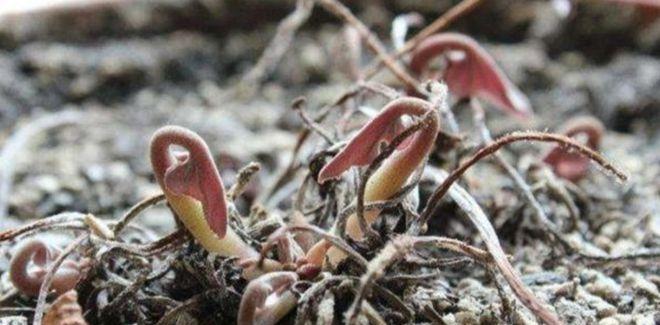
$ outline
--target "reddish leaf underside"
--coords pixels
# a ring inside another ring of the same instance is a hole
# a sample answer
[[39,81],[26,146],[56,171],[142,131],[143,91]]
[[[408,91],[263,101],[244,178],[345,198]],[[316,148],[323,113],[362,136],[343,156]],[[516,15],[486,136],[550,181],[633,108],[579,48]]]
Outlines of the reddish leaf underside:
[[[364,166],[370,164],[379,153],[380,145],[384,142],[389,143],[403,128],[401,117],[407,114],[418,116],[423,114],[429,109],[428,103],[420,99],[407,97],[395,100],[390,103],[377,115],[364,125],[342,150],[328,163],[321,170],[318,177],[318,181],[322,183],[330,179],[337,178],[352,166]],[[411,144],[419,134],[407,139],[399,145],[398,150],[400,150]]]
[[435,58],[442,55],[447,63],[442,76],[451,92],[459,98],[466,98],[474,96],[483,98],[504,111],[524,118],[533,114],[529,101],[525,95],[514,85],[509,80],[497,65],[493,58],[474,40],[468,36],[456,33],[441,33],[429,37],[420,43],[413,53],[410,65],[411,70],[418,75],[422,75],[430,62]]
[[164,180],[165,185],[170,192],[177,195],[187,195],[201,202],[203,209],[205,218],[210,228],[216,233],[219,238],[224,238],[227,230],[227,209],[225,199],[224,187],[222,183],[218,172],[214,165],[209,162],[202,162],[191,159],[189,153],[175,155],[176,159],[175,163],[169,167],[165,173]]
[[[542,160],[552,167],[556,175],[571,181],[576,181],[582,178],[587,174],[590,163],[590,159],[580,154],[569,151],[557,145],[549,151]],[[602,136],[604,132],[604,127],[600,121],[591,117],[586,116],[584,117],[576,117],[566,122],[563,128],[559,132],[569,137],[586,136],[586,143],[591,149],[598,150]]]

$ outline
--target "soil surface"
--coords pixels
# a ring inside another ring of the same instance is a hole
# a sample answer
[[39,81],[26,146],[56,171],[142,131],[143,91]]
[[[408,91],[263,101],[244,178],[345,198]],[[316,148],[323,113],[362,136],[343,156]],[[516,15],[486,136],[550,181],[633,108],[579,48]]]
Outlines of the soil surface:
[[[151,134],[162,125],[175,124],[193,129],[207,141],[227,187],[236,183],[237,171],[252,161],[261,166],[235,204],[247,235],[258,248],[273,230],[292,218],[296,198],[308,171],[319,171],[314,156],[329,145],[315,132],[297,154],[294,171],[286,175],[299,133],[307,127],[290,105],[296,97],[306,97],[305,113],[314,118],[354,84],[346,70],[343,23],[317,5],[281,60],[260,82],[242,82],[274,35],[279,22],[295,7],[292,1],[158,0],[39,12],[0,19],[0,184],[0,227],[2,231],[65,212],[89,213],[107,222],[119,220],[133,205],[160,192],[149,163],[148,148]],[[589,254],[615,256],[660,250],[660,18],[653,9],[604,1],[579,1],[566,18],[558,14],[551,1],[487,1],[448,28],[475,37],[492,55],[508,77],[530,98],[535,114],[530,120],[515,119],[486,104],[486,122],[495,138],[515,130],[558,130],[569,117],[591,114],[607,126],[600,152],[630,176],[624,184],[592,164],[588,175],[575,183],[553,179],[569,190],[568,199],[578,208],[576,217],[546,175],[532,168],[552,145],[528,142],[510,145],[501,153],[524,176],[548,217],[569,243]],[[458,183],[475,198],[493,224],[502,246],[527,287],[567,324],[656,324],[660,322],[660,261],[658,255],[609,261],[586,258],[564,249],[534,217],[534,210],[522,199],[510,177],[490,158],[474,166]],[[166,315],[170,324],[234,324],[246,282],[235,264],[207,252],[192,241],[187,241],[156,256],[135,256],[93,243],[72,255],[97,257],[76,289],[88,324],[155,324]],[[374,291],[366,299],[386,323],[490,324],[499,323],[532,324],[540,321],[517,299],[498,271],[466,260],[438,268],[399,263],[383,271],[388,276],[378,281],[415,313],[407,315]],[[343,323],[362,272],[352,264],[337,270],[325,270],[321,277],[345,276],[283,319],[282,323]],[[37,299],[17,294],[8,278],[9,261],[22,241],[35,235],[62,249],[84,232],[80,229],[44,229],[0,242],[0,315],[34,318]],[[447,1],[349,1],[345,3],[391,50],[390,27],[397,14],[417,11],[430,23],[455,3]],[[428,164],[449,171],[481,145],[469,106],[460,102],[453,107],[460,128],[458,144],[437,147]],[[446,197],[428,226],[427,234],[456,238],[478,247],[485,247],[482,238],[458,206]],[[164,203],[145,210],[118,241],[145,245],[175,231],[179,226]],[[385,240],[382,244],[349,242],[370,261],[393,233],[403,232],[403,207],[387,208],[384,221],[374,226]],[[315,184],[307,185],[307,201],[302,204],[310,222],[329,230],[338,212],[314,210],[329,195]],[[379,96],[363,94],[333,109],[321,126],[336,136],[335,123],[350,105],[364,112],[379,110],[386,102]],[[416,211],[421,211],[438,183],[422,176]],[[385,69],[373,79],[403,92],[405,88]],[[299,296],[319,280],[297,282],[294,289]],[[353,113],[352,131],[366,122],[365,113]],[[374,56],[365,46],[358,64],[364,68]],[[428,259],[451,256],[431,249],[419,255]],[[356,196],[352,187],[342,199],[349,202]],[[359,323],[375,322],[364,316]]]

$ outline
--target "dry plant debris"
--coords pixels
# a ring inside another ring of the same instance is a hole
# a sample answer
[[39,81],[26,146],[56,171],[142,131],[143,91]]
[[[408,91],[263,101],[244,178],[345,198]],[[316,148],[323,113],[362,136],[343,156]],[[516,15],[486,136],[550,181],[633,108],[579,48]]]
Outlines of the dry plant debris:
[[[590,239],[590,230],[603,228],[614,236],[651,222],[647,214],[621,228],[608,229],[622,217],[603,212],[613,206],[621,212],[636,193],[632,190],[614,199],[593,194],[594,181],[614,188],[618,184],[598,179],[598,173],[586,173],[591,162],[624,185],[631,176],[600,153],[608,131],[598,119],[581,117],[557,126],[558,134],[540,131],[515,131],[493,137],[480,99],[519,119],[511,125],[534,118],[529,98],[507,77],[486,49],[468,35],[440,31],[481,5],[479,0],[463,0],[405,41],[410,28],[423,26],[424,17],[416,13],[403,14],[391,22],[394,53],[350,8],[337,0],[298,0],[292,13],[283,19],[257,63],[227,93],[204,87],[207,101],[243,100],[267,91],[269,82],[316,8],[344,23],[340,31],[347,66],[340,69],[349,79],[328,104],[313,112],[310,97],[298,97],[292,104],[298,134],[286,155],[262,163],[250,162],[227,148],[212,146],[193,127],[163,126],[154,132],[149,148],[153,179],[162,193],[140,197],[115,220],[99,218],[86,212],[64,212],[0,232],[0,243],[14,248],[8,274],[13,287],[0,300],[0,312],[25,315],[36,325],[115,323],[162,324],[195,323],[280,324],[365,324],[475,322],[471,315],[481,314],[480,322],[518,323],[533,319],[546,324],[572,323],[575,300],[586,301],[604,321],[627,307],[620,305],[622,286],[604,275],[612,264],[657,270],[660,253],[656,238],[641,239],[648,245],[636,251],[609,253],[594,248],[594,244],[613,245],[600,235]],[[31,122],[6,140],[0,172],[0,219],[11,212],[8,199],[14,172],[12,161],[32,135],[63,125],[80,123],[82,113],[66,111]],[[639,308],[653,309],[660,297],[657,276],[646,279],[633,270],[617,270],[625,275],[625,285],[645,294],[648,302]],[[159,219],[171,218],[176,229],[164,235],[137,221],[156,214]],[[470,105],[477,137],[473,140],[453,108]],[[498,169],[483,180],[473,174],[492,157]],[[518,263],[523,252],[545,249],[523,268]],[[65,232],[68,236],[60,246],[46,244],[49,235]],[[546,267],[561,266],[565,274],[529,271]],[[371,64],[362,65],[362,45],[373,53]],[[510,181],[517,197],[498,187],[502,180]],[[535,148],[537,141],[555,145],[544,152]],[[375,79],[385,66],[390,79]],[[247,138],[238,146],[244,149],[256,144]],[[611,219],[594,221],[595,214]],[[482,303],[469,300],[482,295]],[[251,134],[247,127],[239,136]],[[440,67],[432,65],[440,57]]]

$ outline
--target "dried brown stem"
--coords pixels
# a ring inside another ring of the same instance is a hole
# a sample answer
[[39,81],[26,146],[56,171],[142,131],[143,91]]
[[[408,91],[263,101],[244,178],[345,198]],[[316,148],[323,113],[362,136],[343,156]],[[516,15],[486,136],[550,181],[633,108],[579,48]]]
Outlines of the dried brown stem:
[[106,317],[111,316],[111,311],[119,311],[121,307],[128,303],[131,299],[131,296],[135,296],[145,283],[147,279],[147,272],[143,271],[143,273],[138,275],[136,280],[133,281],[127,286],[108,303],[103,309],[102,318],[104,313]]
[[101,243],[109,249],[117,249],[134,255],[146,257],[157,255],[166,251],[180,246],[187,241],[189,236],[184,229],[180,229],[172,233],[153,242],[146,244],[132,244],[115,241],[91,238],[92,242],[97,243]]
[[387,267],[404,256],[409,253],[413,246],[412,240],[408,237],[402,236],[391,240],[368,264],[366,273],[361,278],[359,288],[351,305],[345,315],[345,322],[351,325],[357,323],[358,317],[362,308],[362,303],[368,290],[370,289],[372,283],[378,278],[382,277]]
[[656,259],[660,258],[660,248],[654,248],[647,251],[637,252],[628,253],[619,255],[594,255],[588,254],[578,253],[580,258],[584,260],[591,261],[598,263],[608,263],[619,262],[627,260],[646,259]]
[[430,244],[438,246],[439,248],[446,249],[468,256],[477,260],[484,264],[489,264],[491,260],[489,253],[458,240],[444,237],[412,237],[405,235],[400,235],[392,240],[369,262],[366,273],[360,278],[360,285],[353,302],[346,313],[346,323],[351,324],[356,324],[363,301],[367,293],[375,281],[383,276],[387,268],[397,261],[402,259],[411,252],[413,248],[419,245]]
[[628,176],[613,165],[597,152],[579,143],[572,139],[562,135],[539,132],[514,132],[500,138],[476,152],[473,156],[463,163],[450,174],[447,178],[434,192],[430,198],[426,207],[422,213],[420,219],[420,226],[425,224],[433,214],[439,203],[449,189],[451,185],[461,177],[465,171],[482,159],[496,152],[507,144],[520,141],[529,141],[554,142],[570,148],[594,161],[622,181],[626,181]]
[[313,131],[320,135],[329,145],[334,145],[336,141],[333,138],[322,126],[308,116],[305,111],[306,101],[305,97],[298,97],[292,101],[291,107],[297,113],[308,129]]
[[303,325],[308,323],[309,316],[313,314],[311,308],[313,307],[312,302],[320,297],[322,293],[334,285],[346,281],[357,282],[360,278],[349,276],[336,275],[338,276],[329,276],[316,283],[310,288],[300,297],[298,307],[295,323],[297,325]]
[[296,9],[280,22],[275,35],[263,52],[262,56],[250,71],[245,74],[240,83],[241,84],[256,90],[263,79],[275,69],[289,48],[299,28],[308,20],[314,5],[314,0],[296,0]]
[[451,266],[472,262],[474,260],[466,257],[460,257],[438,258],[424,258],[411,256],[407,256],[403,263],[410,264],[417,267],[425,267],[436,268],[440,267]]
[[[537,224],[541,225],[551,233],[555,239],[561,243],[564,248],[570,249],[571,245],[563,237],[555,225],[548,218],[540,203],[534,195],[530,187],[524,179],[513,166],[506,161],[499,151],[492,154],[496,161],[506,172],[513,181],[515,186],[518,190],[519,194],[527,203],[532,209]],[[481,136],[484,145],[491,145],[494,141],[486,124],[484,111],[480,103],[476,98],[472,98],[470,102],[474,115],[474,122]]]
[[[459,18],[475,9],[483,0],[464,0],[446,12],[406,42],[401,49],[398,50],[395,55],[386,58],[393,60],[397,60],[413,49],[423,40],[427,37],[445,28],[450,24]],[[373,60],[368,65],[364,72],[365,79],[369,79],[377,73],[386,61],[381,56]]]
[[546,181],[546,185],[551,194],[564,203],[569,212],[571,220],[571,230],[577,230],[580,217],[580,211],[577,205],[571,197],[570,194],[565,186],[565,182],[558,178],[550,169],[543,166],[542,169],[543,176]]
[[[389,56],[385,47],[379,39],[356,17],[352,14],[350,10],[337,0],[319,0],[319,3],[327,10],[340,18],[346,23],[354,27],[360,34],[365,41],[369,49],[373,51],[385,65],[391,70],[393,74],[405,84],[405,86],[411,89],[418,89],[419,82],[408,73],[408,72]],[[424,91],[420,89],[420,94]]]
[[35,221],[26,225],[20,227],[7,230],[0,233],[0,242],[2,242],[14,239],[19,236],[37,229],[41,228],[65,223],[78,222],[83,222],[86,214],[75,212],[65,212],[59,214]]
[[[500,244],[496,233],[488,218],[476,201],[468,192],[456,184],[452,184],[449,189],[449,193],[452,198],[466,214],[479,233],[484,241],[493,261],[516,295],[522,302],[529,309],[546,323],[551,324],[561,324],[557,316],[548,310],[533,294],[523,283],[518,273],[509,262]],[[430,167],[427,170],[438,183],[449,179],[448,175],[445,171],[435,168]],[[415,234],[420,226],[409,228],[409,233]]]
[[90,232],[95,235],[104,239],[108,239],[110,240],[115,238],[114,232],[109,228],[105,222],[91,214],[87,214],[84,218],[85,225],[89,227]]
[[278,239],[290,232],[299,232],[303,231],[315,233],[333,245],[341,250],[354,260],[361,266],[366,268],[368,261],[352,248],[341,238],[333,235],[322,229],[315,226],[309,225],[304,226],[299,225],[297,226],[290,226],[282,227],[272,234],[262,247],[260,259],[258,265],[260,266],[265,259],[265,255],[276,245]]
[[168,311],[155,325],[163,325],[176,323],[175,321],[181,313],[194,308],[202,303],[208,297],[220,291],[219,289],[211,289],[196,295],[183,302],[174,308]]
[[136,217],[146,209],[159,203],[166,200],[165,194],[161,193],[147,198],[141,201],[129,209],[120,219],[113,229],[116,238],[124,228]]
[[245,191],[246,187],[251,180],[255,174],[259,172],[261,168],[260,164],[256,162],[250,162],[249,164],[239,170],[237,174],[236,181],[227,192],[227,196],[229,201],[234,201]]

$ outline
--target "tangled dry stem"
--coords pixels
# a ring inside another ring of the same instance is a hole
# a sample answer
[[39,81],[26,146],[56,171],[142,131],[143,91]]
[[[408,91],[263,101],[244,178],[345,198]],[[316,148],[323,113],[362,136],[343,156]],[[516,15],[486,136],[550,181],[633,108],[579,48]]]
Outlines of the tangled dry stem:
[[482,159],[496,152],[503,147],[508,144],[520,141],[529,141],[552,142],[568,147],[589,158],[611,173],[623,182],[627,180],[628,176],[616,167],[597,152],[583,145],[572,139],[562,135],[540,132],[514,132],[508,135],[502,137],[481,149],[452,172],[442,184],[437,188],[429,199],[427,206],[422,213],[420,217],[420,226],[426,224],[435,211],[440,201],[448,191],[451,185],[461,177],[465,171]]

